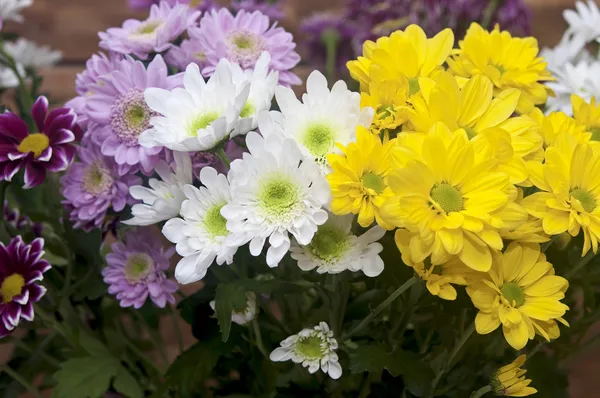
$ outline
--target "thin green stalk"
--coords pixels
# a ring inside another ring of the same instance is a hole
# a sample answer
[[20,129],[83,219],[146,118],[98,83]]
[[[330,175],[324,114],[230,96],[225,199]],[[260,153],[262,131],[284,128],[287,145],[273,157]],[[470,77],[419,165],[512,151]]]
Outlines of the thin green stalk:
[[39,316],[46,325],[54,330],[72,344],[74,344],[71,338],[71,335],[65,329],[56,319],[55,317],[45,312],[40,306],[35,306],[35,315]]
[[179,327],[179,324],[177,315],[173,308],[174,307],[168,306],[169,311],[172,319],[174,331],[175,331],[180,353],[184,352],[184,345],[182,336],[181,331]]
[[36,388],[26,380],[17,372],[6,365],[0,365],[0,371],[6,372],[12,378],[26,389],[36,398],[42,398],[42,396],[37,388]]
[[52,341],[57,334],[57,332],[53,331],[45,337],[36,349],[30,347],[26,344],[20,340],[16,340],[15,344],[17,347],[26,351],[31,355],[28,359],[28,361],[32,361],[38,356],[41,358],[51,366],[55,368],[60,368],[60,362],[54,358],[44,352],[45,347]]
[[215,153],[215,154],[229,169],[231,162],[228,156],[223,148],[219,148]]
[[488,393],[492,391],[492,387],[489,385],[484,387],[483,387],[476,391],[471,395],[471,398],[479,398]]
[[322,33],[321,40],[325,47],[326,53],[326,64],[325,68],[327,76],[329,82],[333,82],[335,79],[335,71],[337,56],[337,49],[338,43],[340,39],[339,33],[334,29],[328,29]]
[[163,361],[165,365],[168,365],[168,358],[166,353],[166,349],[164,344],[161,343],[157,337],[158,333],[152,328],[150,326],[143,317],[135,311],[132,311],[132,313],[136,319],[137,319],[143,324],[145,328],[148,332],[149,337],[155,348],[160,354]]
[[527,353],[527,360],[529,360],[541,350],[545,344],[545,342],[541,341],[537,343],[537,344],[531,351]]
[[541,251],[545,253],[550,246],[558,239],[560,235],[553,235],[549,241],[542,244],[541,247]]
[[126,344],[138,357],[140,359],[148,365],[152,370],[156,372],[157,375],[162,375],[162,372],[151,359],[147,356],[134,344],[127,338],[123,338]]
[[569,279],[575,275],[578,272],[586,265],[590,262],[595,255],[592,251],[589,251],[577,264],[566,272],[564,276],[565,279]]
[[414,276],[409,279],[402,285],[398,288],[386,299],[378,306],[362,321],[353,329],[348,333],[342,336],[341,340],[344,341],[358,333],[383,311],[386,308],[402,294],[419,280]]
[[458,353],[471,336],[475,330],[474,322],[463,334],[460,339],[454,347],[447,361],[446,362],[437,373],[435,378],[432,384],[430,393],[429,397],[433,397],[437,386],[442,377],[446,372],[452,368],[453,363],[454,359]]
[[265,358],[269,358],[269,354],[267,352],[265,348],[262,340],[262,336],[260,326],[257,320],[255,319],[253,320],[252,321],[252,325],[255,336],[256,344],[258,348],[261,353]]
[[486,29],[491,29],[492,27],[490,26],[494,13],[499,5],[500,1],[501,0],[491,0],[488,5],[484,12],[481,25]]

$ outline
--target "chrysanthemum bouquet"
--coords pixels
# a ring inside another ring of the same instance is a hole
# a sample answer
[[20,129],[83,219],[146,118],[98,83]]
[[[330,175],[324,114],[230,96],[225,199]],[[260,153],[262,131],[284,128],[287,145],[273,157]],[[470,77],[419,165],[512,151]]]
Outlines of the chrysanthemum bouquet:
[[[258,11],[218,9],[206,3],[163,1],[152,5],[147,20],[131,20],[99,34],[103,52],[93,56],[77,79],[77,96],[64,107],[50,110],[47,98],[39,96],[36,70],[21,67],[4,42],[0,61],[16,82],[15,105],[0,116],[0,199],[7,201],[0,231],[0,336],[15,349],[0,378],[3,397],[14,397],[25,389],[38,398],[41,390],[53,389],[53,397],[444,397],[521,396],[566,397],[567,384],[564,367],[596,342],[586,333],[600,318],[596,303],[600,278],[596,254],[600,237],[600,111],[595,98],[572,96],[574,118],[554,108],[556,82],[533,37],[516,38],[497,25],[490,30],[474,22],[459,41],[449,28],[429,36],[416,24],[364,44],[361,56],[346,65],[359,93],[315,70],[306,78],[306,91],[299,100],[291,87],[302,82],[292,70],[300,61],[292,35]],[[165,329],[181,330],[183,321],[191,326],[194,342],[179,340],[175,350],[166,350]]]

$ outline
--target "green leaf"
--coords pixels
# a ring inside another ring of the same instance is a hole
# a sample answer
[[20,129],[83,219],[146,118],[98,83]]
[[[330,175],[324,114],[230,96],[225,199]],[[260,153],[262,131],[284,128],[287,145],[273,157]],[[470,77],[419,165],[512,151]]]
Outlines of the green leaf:
[[82,348],[89,354],[93,357],[98,358],[105,358],[109,357],[112,358],[112,355],[105,345],[94,337],[86,332],[82,330],[79,336],[79,343]]
[[375,344],[373,345],[364,345],[350,352],[350,364],[349,368],[352,373],[368,372],[373,373],[378,373],[388,366],[391,358],[391,350],[383,344]]
[[216,288],[215,309],[222,336],[222,341],[225,342],[229,339],[231,328],[231,319],[233,311],[242,311],[246,306],[246,290],[241,286],[233,284],[221,284]]
[[53,398],[99,398],[109,389],[111,379],[116,375],[119,364],[117,360],[111,357],[98,358],[92,357],[85,357],[71,359],[61,364],[61,368],[54,375],[54,379],[57,383],[52,395]]
[[256,293],[287,293],[302,292],[311,287],[309,282],[304,283],[301,281],[296,282],[284,281],[279,279],[267,280],[245,279],[239,279],[234,282],[235,284],[243,287],[246,291],[250,291]]
[[128,398],[143,398],[144,394],[140,386],[133,376],[129,372],[127,369],[122,366],[120,366],[117,371],[115,379],[113,383],[114,389],[123,395]]

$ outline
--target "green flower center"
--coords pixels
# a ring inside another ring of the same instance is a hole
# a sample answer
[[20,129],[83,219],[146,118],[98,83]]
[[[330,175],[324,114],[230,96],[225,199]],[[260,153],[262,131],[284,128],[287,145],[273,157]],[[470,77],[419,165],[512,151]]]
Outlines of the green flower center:
[[447,183],[442,183],[434,186],[431,190],[430,195],[433,200],[447,213],[453,212],[457,212],[463,210],[463,198],[459,190]]
[[256,111],[256,109],[254,105],[251,102],[247,101],[244,106],[240,114],[240,117],[243,118],[248,118],[252,116]]
[[208,209],[203,220],[205,231],[213,237],[220,236],[225,236],[229,233],[226,227],[227,220],[222,216],[220,212],[221,208],[225,206],[225,203],[221,203],[223,204],[216,205]]
[[49,147],[49,139],[47,135],[40,133],[33,133],[24,138],[17,148],[20,153],[26,153],[33,152],[35,158],[38,158],[45,149]]
[[325,350],[322,346],[322,341],[317,335],[307,336],[309,337],[300,338],[296,343],[296,348],[297,352],[309,359],[320,359],[324,354]]
[[418,78],[410,78],[409,80],[408,78],[409,86],[409,96],[411,96],[419,92],[420,90],[420,86]]
[[210,112],[203,114],[199,115],[192,119],[188,126],[188,136],[193,137],[197,136],[197,131],[202,130],[206,128],[213,122],[219,118],[220,116],[218,112]]
[[491,65],[494,67],[499,71],[502,76],[506,71],[506,69],[501,65]]
[[504,284],[501,289],[502,294],[512,305],[516,305],[518,307],[524,304],[525,300],[525,295],[523,290],[518,284],[513,282],[509,282]]
[[25,284],[25,281],[22,275],[15,273],[9,276],[4,280],[0,286],[0,291],[2,298],[3,303],[6,304],[12,301],[13,297],[20,295]]
[[298,205],[300,200],[300,195],[298,189],[293,182],[289,181],[282,176],[278,176],[267,181],[262,185],[262,189],[259,195],[260,206],[267,216],[273,221],[280,220],[286,218],[292,214]]
[[127,259],[126,264],[124,268],[124,272],[127,280],[134,283],[139,281],[149,274],[152,269],[154,263],[152,259],[148,254],[144,253],[135,253],[130,255]]
[[587,191],[583,189],[579,188],[575,188],[570,191],[570,195],[579,201],[586,212],[591,213],[596,207],[596,201],[594,197]]
[[317,123],[309,126],[301,140],[302,144],[307,148],[311,155],[317,158],[326,156],[335,145],[335,131],[331,126],[321,123]]
[[385,182],[383,178],[376,174],[371,172],[367,172],[362,176],[361,180],[365,188],[375,191],[377,194],[381,194],[385,190],[386,186]]
[[137,29],[136,33],[139,35],[151,35],[155,33],[158,28],[162,25],[162,21],[149,21],[145,23],[144,23]]
[[477,134],[473,128],[469,127],[464,127],[464,129],[466,132],[469,139],[473,139]]
[[108,191],[112,185],[114,180],[110,174],[109,170],[105,168],[103,164],[97,162],[90,165],[87,169],[84,175],[83,180],[83,186],[84,190],[95,195]]
[[594,127],[590,129],[590,130],[592,134],[591,140],[594,141],[600,141],[600,127]]
[[130,126],[138,127],[147,122],[147,110],[144,106],[136,104],[132,104],[125,112],[125,117]]
[[325,224],[318,229],[313,238],[308,248],[312,254],[322,260],[329,261],[340,259],[347,250],[349,245],[348,236],[345,232],[331,225]]

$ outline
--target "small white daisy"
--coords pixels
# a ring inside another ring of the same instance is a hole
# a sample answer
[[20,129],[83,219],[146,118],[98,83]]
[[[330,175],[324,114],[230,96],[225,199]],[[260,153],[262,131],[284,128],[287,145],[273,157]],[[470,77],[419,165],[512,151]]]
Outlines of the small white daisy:
[[130,193],[132,197],[143,202],[143,204],[135,204],[132,208],[132,212],[133,218],[123,222],[126,224],[133,225],[150,225],[176,217],[180,211],[181,205],[185,198],[183,191],[184,186],[193,182],[191,159],[188,153],[184,152],[174,152],[175,167],[173,172],[169,165],[163,161],[158,164],[155,169],[161,180],[150,178],[148,183],[150,188],[142,186],[134,186],[130,187]]
[[32,5],[34,0],[0,0],[0,17],[3,20],[12,20],[18,22],[23,22],[24,19],[22,15],[20,14],[23,9]]
[[572,116],[572,110],[570,98],[572,94],[577,94],[587,102],[591,100],[592,96],[600,98],[600,81],[597,76],[600,76],[600,61],[590,61],[583,60],[575,64],[566,63],[562,68],[553,71],[557,81],[548,82],[547,86],[555,92],[556,96],[548,98],[546,112],[561,111]]
[[569,27],[563,36],[569,37],[573,47],[579,50],[583,49],[585,45],[589,42],[596,40],[600,37],[600,11],[594,0],[588,0],[587,4],[582,1],[578,1],[575,6],[577,10],[568,9],[563,12],[563,17],[569,25]]
[[[246,293],[247,304],[245,309],[241,311],[232,311],[232,322],[243,326],[249,323],[254,320],[258,312],[255,293],[251,292]],[[212,309],[216,312],[216,303],[214,300],[209,303]]]
[[312,329],[307,328],[295,335],[289,337],[280,343],[281,347],[276,348],[270,355],[270,359],[275,362],[283,362],[291,359],[295,363],[301,363],[303,367],[306,367],[311,374],[321,369],[333,379],[338,379],[342,374],[342,369],[338,361],[338,356],[335,351],[337,350],[338,344],[326,322],[321,322]]
[[568,63],[575,64],[581,61],[591,61],[592,57],[586,49],[582,49],[567,36],[563,36],[562,40],[556,47],[552,48],[545,47],[541,51],[540,56],[544,58],[548,65],[548,69],[553,73],[562,68]]
[[5,42],[5,51],[12,56],[17,63],[26,67],[46,67],[53,66],[61,60],[63,54],[59,51],[53,50],[47,46],[39,46],[33,42],[23,38],[19,38],[13,42]]
[[330,189],[318,166],[312,160],[304,160],[296,143],[292,140],[276,134],[270,134],[263,138],[255,132],[250,132],[246,137],[246,143],[250,153],[245,153],[243,159],[238,159],[231,163],[231,169],[228,176],[231,186],[232,201],[221,209],[221,213],[227,220],[227,229],[233,233],[230,237],[232,245],[242,245],[250,241],[249,252],[255,257],[261,253],[267,239],[270,239],[265,262],[271,267],[276,267],[288,251],[291,244],[289,234],[291,233],[299,243],[305,245],[309,244],[317,230],[317,226],[323,224],[327,219],[327,212],[322,209],[329,201]]
[[384,270],[384,263],[378,254],[383,250],[383,246],[376,242],[385,235],[385,230],[377,226],[373,227],[360,236],[352,235],[351,230],[354,215],[338,216],[329,213],[328,221],[319,227],[310,244],[302,246],[293,241],[290,251],[292,258],[298,261],[298,267],[305,271],[309,271],[316,268],[318,273],[336,274],[348,270],[353,272],[362,271],[366,275],[370,277],[378,276]]
[[175,276],[179,283],[184,284],[192,283],[202,279],[210,266],[216,259],[217,265],[231,264],[238,247],[226,244],[226,239],[230,233],[226,227],[227,220],[220,213],[222,207],[231,201],[230,186],[225,175],[217,174],[216,170],[210,167],[204,167],[200,173],[200,181],[203,186],[199,188],[187,184],[183,191],[187,199],[182,203],[180,213],[183,218],[173,218],[164,225],[162,232],[169,241],[176,244],[177,253],[182,256],[175,270]]
[[357,125],[369,126],[373,117],[373,109],[368,107],[361,109],[360,102],[360,94],[348,90],[346,83],[340,80],[335,83],[330,91],[325,77],[318,71],[314,71],[309,76],[306,83],[307,93],[303,95],[301,103],[296,97],[292,89],[281,86],[276,87],[275,96],[281,112],[272,112],[273,119],[280,124],[284,134],[298,142],[304,155],[313,159],[322,166],[326,165],[326,155],[336,151],[336,143],[346,145],[355,139]]
[[255,129],[258,125],[258,116],[261,112],[270,110],[279,75],[277,71],[268,72],[271,58],[268,52],[262,52],[253,69],[243,70],[238,63],[227,62],[231,72],[233,81],[237,88],[237,94],[241,93],[247,84],[251,85],[247,101],[244,105],[234,131],[231,136],[241,135]]
[[248,83],[238,92],[236,84],[232,81],[232,73],[226,60],[222,60],[218,65],[216,71],[206,83],[197,64],[189,64],[184,75],[184,88],[176,88],[170,91],[157,88],[147,88],[144,94],[146,102],[151,109],[159,114],[150,120],[152,128],[142,133],[139,137],[139,143],[143,146],[149,148],[159,146],[164,146],[170,149],[180,151],[208,151],[227,138],[234,129],[248,97],[250,87]]

